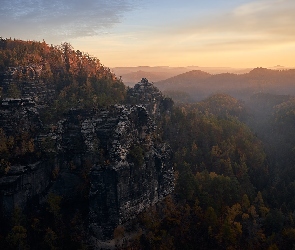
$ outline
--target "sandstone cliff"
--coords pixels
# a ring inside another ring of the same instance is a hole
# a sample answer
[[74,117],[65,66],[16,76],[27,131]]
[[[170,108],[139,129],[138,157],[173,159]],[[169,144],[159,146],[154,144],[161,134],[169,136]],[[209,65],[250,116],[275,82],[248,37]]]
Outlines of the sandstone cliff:
[[[89,215],[89,228],[92,235],[99,239],[112,238],[114,230],[119,224],[123,224],[132,219],[146,208],[156,203],[172,192],[174,187],[174,172],[170,162],[171,152],[169,145],[161,141],[156,131],[155,120],[164,113],[168,113],[173,104],[171,100],[164,98],[160,91],[145,79],[129,90],[127,97],[128,103],[124,105],[116,105],[103,109],[86,110],[82,109],[73,109],[64,114],[64,118],[49,126],[42,124],[38,112],[43,109],[37,109],[34,104],[37,100],[33,95],[30,100],[25,92],[21,93],[20,99],[3,99],[0,111],[2,126],[6,136],[16,134],[14,124],[22,124],[22,129],[30,131],[30,138],[33,144],[35,153],[38,152],[35,163],[32,154],[29,161],[15,161],[15,165],[9,166],[6,173],[0,178],[0,203],[2,215],[6,216],[12,213],[14,207],[28,208],[33,201],[37,204],[41,204],[48,193],[54,193],[70,200],[74,200],[80,191],[79,187],[85,182],[84,177],[89,179],[90,183],[88,189]],[[35,84],[38,77],[32,73],[31,82],[27,83],[29,88]],[[9,82],[9,76],[3,83]],[[87,178],[84,171],[88,171]]]

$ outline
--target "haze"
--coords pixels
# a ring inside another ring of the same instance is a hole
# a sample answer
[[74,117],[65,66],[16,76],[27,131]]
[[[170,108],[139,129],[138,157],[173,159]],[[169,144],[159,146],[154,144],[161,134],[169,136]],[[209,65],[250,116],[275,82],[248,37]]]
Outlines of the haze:
[[236,67],[240,68],[269,67],[280,65],[287,67],[294,67],[295,43],[295,0],[258,0],[254,1],[244,0],[229,1],[223,0],[196,1],[186,0],[179,1],[173,0],[151,1],[119,0],[106,1],[102,0],[95,1],[89,0],[78,1],[74,0],[51,1],[39,0],[2,0],[0,10],[0,37],[44,41],[57,45],[65,41],[71,43],[75,49],[82,50],[100,59],[103,64],[109,67],[149,65],[150,66],[188,66],[192,65],[206,67]]

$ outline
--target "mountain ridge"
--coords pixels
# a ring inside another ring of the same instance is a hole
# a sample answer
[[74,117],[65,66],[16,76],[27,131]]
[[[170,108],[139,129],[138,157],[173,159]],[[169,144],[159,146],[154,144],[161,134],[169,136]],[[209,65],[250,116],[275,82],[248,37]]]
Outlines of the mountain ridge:
[[200,100],[207,97],[211,94],[216,93],[226,93],[232,95],[237,98],[246,99],[253,94],[261,92],[263,93],[282,94],[295,94],[295,91],[293,87],[295,84],[295,69],[276,70],[264,68],[255,68],[247,73],[241,74],[230,73],[210,74],[206,72],[193,70],[155,83],[156,86],[162,91],[179,91],[188,93],[195,100]]

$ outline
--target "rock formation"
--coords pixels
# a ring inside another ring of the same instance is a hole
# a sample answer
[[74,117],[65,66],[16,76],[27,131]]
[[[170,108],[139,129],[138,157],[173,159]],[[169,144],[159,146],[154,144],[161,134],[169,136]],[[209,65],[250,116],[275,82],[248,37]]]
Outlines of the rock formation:
[[7,93],[5,97],[14,98],[30,99],[39,104],[45,104],[48,100],[53,98],[54,92],[49,86],[45,84],[41,77],[43,65],[32,65],[28,66],[9,67],[4,73],[5,74],[0,75],[0,87],[3,93]]
[[[174,173],[170,163],[170,158],[171,154],[169,146],[164,143],[155,143],[154,125],[145,108],[139,105],[129,108],[121,107],[121,115],[117,121],[111,128],[111,133],[104,145],[105,157],[104,161],[99,162],[92,168],[90,176],[91,180],[91,184],[89,198],[89,209],[90,229],[95,236],[101,239],[112,237],[113,231],[119,224],[123,224],[137,215],[145,209],[161,200],[173,190]],[[97,126],[99,131],[101,126]]]
[[128,89],[127,96],[127,101],[132,104],[141,104],[145,106],[148,111],[149,115],[155,119],[159,117],[162,113],[167,111],[172,108],[173,104],[173,101],[169,98],[164,98],[162,94],[157,87],[156,87],[145,78],[142,78],[141,82],[137,84],[132,88]]
[[[12,213],[15,207],[24,208],[34,199],[38,200],[43,191],[48,187],[51,179],[51,167],[48,161],[39,159],[37,155],[41,153],[38,144],[37,136],[41,133],[43,126],[39,116],[39,112],[35,107],[35,103],[30,99],[15,99],[10,98],[4,99],[0,105],[1,142],[1,151],[6,153],[9,164],[2,158],[0,164],[7,165],[7,172],[0,180],[0,200],[1,214],[8,216]],[[11,163],[15,165],[10,166]]]
[[31,207],[34,203],[39,204],[42,198],[46,195],[44,192],[49,185],[51,181],[51,167],[49,162],[44,161],[40,162],[36,162],[33,164],[19,165],[15,165],[11,167],[7,175],[1,178],[0,179],[0,191],[1,211],[4,216],[10,216],[16,207],[21,208],[27,208]]
[[[145,79],[129,90],[127,99],[132,104],[110,106],[106,109],[96,110],[80,110],[72,109],[49,131],[44,130],[33,101],[26,99],[7,99],[3,100],[0,112],[0,119],[7,134],[15,134],[12,122],[22,124],[24,129],[31,130],[35,145],[43,155],[50,154],[52,159],[42,158],[33,163],[27,162],[22,165],[18,164],[11,167],[7,174],[0,179],[0,203],[2,214],[9,214],[16,206],[25,207],[35,199],[38,204],[49,191],[67,198],[75,199],[77,188],[82,182],[81,173],[89,168],[90,187],[89,192],[89,228],[92,235],[99,239],[107,239],[112,237],[114,229],[119,225],[127,222],[148,207],[155,204],[173,191],[174,185],[174,172],[170,163],[171,153],[170,146],[162,142],[156,132],[155,119],[171,108],[172,101],[163,97],[160,91]],[[14,112],[15,118],[10,121],[8,117]],[[56,169],[56,175],[53,179],[53,173]]]

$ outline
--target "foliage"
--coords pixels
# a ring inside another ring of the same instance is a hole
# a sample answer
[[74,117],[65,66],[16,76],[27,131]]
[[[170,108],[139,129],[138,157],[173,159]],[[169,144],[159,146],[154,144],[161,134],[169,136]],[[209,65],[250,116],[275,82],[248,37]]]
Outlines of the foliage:
[[22,226],[21,226],[17,225],[19,226],[14,226],[11,231],[11,233],[9,233],[7,237],[7,241],[8,241],[12,249],[26,249],[26,241],[25,241],[27,237],[27,230]]
[[62,197],[59,196],[52,193],[51,192],[48,196],[47,202],[48,206],[48,208],[47,208],[49,212],[50,213],[55,217],[59,217],[60,213],[60,205]]
[[[42,116],[48,120],[55,120],[63,114],[67,110],[74,108],[95,108],[103,106],[122,102],[125,97],[125,85],[107,68],[102,65],[98,59],[78,50],[74,50],[72,46],[66,42],[58,46],[50,46],[44,41],[42,42],[5,39],[0,38],[0,72],[5,72],[11,67],[15,68],[28,66],[37,67],[41,66],[40,80],[46,84],[48,89],[54,90],[55,95],[52,104]],[[6,91],[2,91],[4,96],[16,98],[22,95],[21,89],[17,85],[25,83],[31,78],[30,73],[22,73],[13,75],[14,82]]]
[[169,97],[173,99],[176,103],[188,103],[192,102],[191,98],[189,94],[185,92],[173,90],[163,91],[163,93],[164,95]]
[[184,162],[189,164],[193,173],[205,170],[219,174],[223,174],[230,177],[235,176],[242,185],[244,190],[248,190],[249,196],[253,189],[253,184],[259,188],[266,183],[263,175],[267,176],[267,171],[266,156],[261,141],[259,141],[247,126],[233,117],[220,118],[210,113],[203,113],[191,107],[177,108],[166,122],[165,136],[169,141],[175,153],[174,158],[175,163],[180,170]]
[[[175,109],[170,116],[165,116],[160,124],[163,128],[163,137],[169,141],[174,153],[174,165],[177,172],[177,179],[174,198],[169,197],[166,202],[143,214],[140,221],[143,232],[139,242],[135,239],[134,246],[140,245],[138,249],[142,248],[155,249],[166,249],[164,244],[169,244],[169,248],[175,249],[284,249],[285,244],[292,245],[292,230],[294,226],[292,211],[289,210],[288,220],[281,210],[271,208],[275,203],[266,203],[264,199],[269,197],[267,193],[270,175],[266,153],[262,143],[246,124],[242,123],[239,119],[246,119],[245,114],[238,108],[240,104],[230,97],[223,95],[217,95],[197,104],[183,105]],[[215,104],[225,103],[223,106],[215,107]]]
[[215,94],[196,104],[197,107],[200,111],[210,113],[222,118],[227,118],[225,117],[233,116],[238,118],[241,120],[247,116],[247,113],[245,107],[241,102],[234,98],[228,95],[224,94]]
[[136,145],[136,144],[131,147],[129,152],[129,156],[132,162],[133,161],[135,165],[135,166],[140,167],[144,162],[144,151],[143,149],[140,145]]
[[[24,132],[20,124],[16,124],[14,128],[15,132],[13,135],[6,135],[5,131],[0,126],[0,177],[8,173],[10,168],[13,164],[18,163],[26,162],[30,161],[30,156],[34,153],[36,153],[35,146],[34,133],[27,131]],[[36,155],[35,159],[39,158]]]

